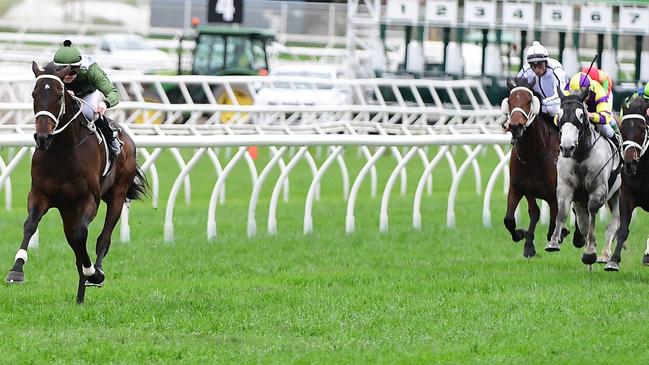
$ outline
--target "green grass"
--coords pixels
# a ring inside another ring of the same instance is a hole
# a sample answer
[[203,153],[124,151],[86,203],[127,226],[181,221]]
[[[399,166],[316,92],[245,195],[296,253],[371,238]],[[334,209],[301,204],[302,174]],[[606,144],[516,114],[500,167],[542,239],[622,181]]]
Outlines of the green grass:
[[[257,212],[259,236],[249,240],[245,234],[245,214],[251,187],[245,166],[238,166],[227,186],[227,201],[218,211],[218,241],[208,242],[205,235],[207,205],[215,177],[205,158],[192,174],[192,201],[189,207],[179,198],[175,215],[175,242],[163,243],[164,203],[155,211],[149,201],[133,203],[131,217],[132,243],[120,244],[117,233],[105,265],[107,280],[104,289],[88,288],[84,305],[75,305],[76,276],[73,255],[64,240],[57,212],[50,212],[41,223],[41,247],[30,251],[24,286],[0,286],[0,325],[3,335],[0,350],[3,363],[186,363],[312,363],[335,364],[360,363],[515,364],[647,363],[645,320],[649,314],[646,296],[649,274],[640,262],[648,229],[645,213],[637,215],[620,273],[605,273],[600,265],[589,273],[580,262],[580,252],[568,244],[557,254],[543,252],[545,225],[537,230],[539,258],[522,259],[522,245],[512,243],[501,224],[505,204],[502,192],[494,194],[493,229],[481,228],[481,197],[475,197],[472,174],[465,177],[458,200],[456,229],[445,229],[446,197],[450,185],[448,168],[442,164],[435,172],[434,196],[424,198],[422,232],[411,229],[412,197],[421,163],[413,160],[409,167],[408,194],[391,198],[389,233],[378,234],[379,199],[370,199],[368,182],[362,187],[356,211],[357,233],[344,235],[344,204],[341,197],[340,176],[336,166],[324,177],[321,201],[314,206],[314,235],[302,235],[303,204],[311,173],[303,163],[291,178],[291,201],[278,205],[278,235],[270,238],[265,232],[268,201],[272,186],[265,186]],[[0,260],[8,271],[20,240],[27,188],[27,162],[14,175],[14,209],[0,211]],[[163,195],[168,193],[177,169],[167,152],[159,163]],[[379,162],[380,192],[395,161],[386,157]],[[346,151],[352,177],[361,166],[354,150]],[[496,163],[490,154],[479,158],[485,172]],[[92,226],[92,238],[97,237],[100,217]],[[268,156],[262,152],[258,167]]]

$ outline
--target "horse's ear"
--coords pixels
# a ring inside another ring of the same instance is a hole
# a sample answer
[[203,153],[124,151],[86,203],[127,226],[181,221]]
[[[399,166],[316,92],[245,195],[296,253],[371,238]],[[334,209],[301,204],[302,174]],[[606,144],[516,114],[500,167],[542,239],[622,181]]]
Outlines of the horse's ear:
[[35,76],[37,77],[44,73],[44,70],[41,70],[38,64],[34,61],[32,61],[32,70]]
[[556,86],[556,91],[558,96],[560,100],[562,100],[566,97],[565,96],[563,92],[563,91],[559,85]]
[[507,78],[507,86],[509,90],[511,90],[516,87],[516,82],[514,78]]
[[62,80],[69,72],[71,68],[69,65],[67,65],[63,68],[55,72],[56,76],[60,78]]
[[582,88],[580,95],[580,100],[585,101],[589,93],[589,89],[587,88]]
[[528,85],[531,90],[533,87],[536,83],[536,78],[533,78],[531,82],[529,82],[529,85]]

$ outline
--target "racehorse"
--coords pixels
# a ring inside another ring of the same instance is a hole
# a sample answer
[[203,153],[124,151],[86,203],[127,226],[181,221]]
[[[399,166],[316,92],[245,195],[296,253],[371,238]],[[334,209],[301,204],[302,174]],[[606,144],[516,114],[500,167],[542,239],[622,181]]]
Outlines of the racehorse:
[[[584,102],[587,90],[579,95],[564,96],[560,92],[561,106],[558,117],[558,125],[561,131],[560,156],[557,165],[558,178],[557,195],[559,208],[554,232],[546,247],[546,251],[558,251],[560,235],[572,201],[578,224],[582,228],[587,227],[586,248],[582,256],[582,262],[590,267],[596,261],[607,262],[611,255],[610,246],[619,225],[619,188],[621,184],[620,169],[621,157],[615,146],[603,136],[588,119],[588,112]],[[607,202],[612,214],[605,235],[606,244],[599,259],[596,253],[595,222],[597,211]]]
[[[529,83],[525,78],[507,80],[510,91],[509,97],[503,100],[501,107],[507,118],[505,129],[511,133],[513,146],[509,163],[510,181],[507,204],[507,211],[503,223],[516,243],[525,237],[523,257],[533,257],[536,253],[534,242],[534,233],[536,225],[540,217],[540,209],[536,202],[537,198],[545,200],[549,204],[550,210],[550,224],[547,236],[548,240],[555,228],[555,219],[557,212],[556,185],[557,181],[556,162],[559,151],[559,142],[560,138],[558,129],[553,125],[549,115],[540,111],[540,97],[532,90],[535,80]],[[527,201],[530,220],[527,230],[521,229],[516,229],[515,210],[524,195]],[[570,232],[564,229],[562,238]],[[575,235],[579,241],[578,229]]]
[[[620,225],[617,232],[617,244],[612,256],[604,269],[608,271],[618,271],[621,260],[621,252],[629,234],[629,226],[633,211],[637,206],[649,212],[649,156],[645,155],[649,144],[649,125],[647,121],[649,102],[641,97],[635,97],[623,105],[623,114],[621,126],[621,130],[623,141],[623,168],[622,185],[620,191]],[[643,265],[649,265],[649,239],[642,261]]]
[[[35,118],[35,139],[37,148],[32,157],[31,173],[32,181],[27,204],[28,215],[24,225],[23,239],[15,258],[15,263],[4,280],[9,283],[24,283],[23,265],[27,262],[27,250],[29,242],[44,214],[51,208],[57,208],[63,221],[65,236],[75,255],[79,279],[76,301],[81,304],[84,299],[86,286],[102,286],[105,278],[102,265],[111,243],[111,234],[119,218],[126,199],[139,199],[146,191],[146,181],[136,162],[136,149],[133,141],[127,133],[120,131],[119,138],[124,142],[123,150],[106,174],[102,174],[102,170],[106,170],[108,155],[105,142],[100,144],[91,122],[87,121],[81,112],[81,100],[68,93],[62,79],[71,71],[69,65],[59,71],[54,64],[48,64],[43,71],[34,61],[31,68],[36,78],[33,94]],[[104,200],[107,206],[104,225],[96,243],[96,261],[93,265],[86,249],[88,226],[97,213],[100,200]]]

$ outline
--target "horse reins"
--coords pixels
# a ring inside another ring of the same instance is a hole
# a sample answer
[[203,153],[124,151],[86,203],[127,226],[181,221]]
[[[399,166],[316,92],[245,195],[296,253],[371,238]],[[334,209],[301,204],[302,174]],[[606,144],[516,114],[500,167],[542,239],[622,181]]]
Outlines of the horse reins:
[[[62,127],[58,129],[57,128],[59,124],[61,116],[65,114],[65,95],[66,91],[64,82],[58,77],[54,75],[46,74],[42,74],[36,78],[36,81],[43,79],[50,79],[55,80],[60,83],[63,89],[63,94],[61,97],[61,106],[59,112],[57,116],[46,110],[42,110],[35,113],[34,119],[40,116],[46,116],[50,118],[54,121],[55,125],[53,130],[52,135],[58,134],[64,131],[70,124],[81,112],[81,107],[74,116],[72,116],[66,124]],[[77,97],[72,96],[76,101],[83,100]]]
[[629,114],[623,116],[621,121],[629,119],[638,119],[644,122],[645,133],[644,140],[643,144],[641,145],[634,141],[630,140],[622,142],[623,152],[624,154],[628,148],[635,148],[639,150],[638,159],[641,158],[649,147],[649,126],[647,126],[646,119],[644,115],[638,114]]

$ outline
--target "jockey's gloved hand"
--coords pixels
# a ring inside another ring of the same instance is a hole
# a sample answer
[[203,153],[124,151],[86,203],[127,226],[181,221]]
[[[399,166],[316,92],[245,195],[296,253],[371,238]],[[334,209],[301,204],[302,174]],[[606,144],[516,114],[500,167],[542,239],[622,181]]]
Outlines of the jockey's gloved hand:
[[593,122],[599,122],[599,114],[590,112],[589,111],[588,116],[589,120]]
[[107,106],[105,102],[101,101],[102,102],[99,102],[97,106],[95,111],[99,114],[103,116],[107,108]]

